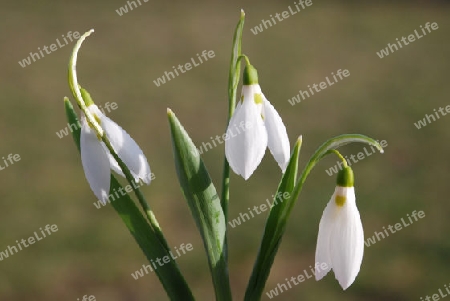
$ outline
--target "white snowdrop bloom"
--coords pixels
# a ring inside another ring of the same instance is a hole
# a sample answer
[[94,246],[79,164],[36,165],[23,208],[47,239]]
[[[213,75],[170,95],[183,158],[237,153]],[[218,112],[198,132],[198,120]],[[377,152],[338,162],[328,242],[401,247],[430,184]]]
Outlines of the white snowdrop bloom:
[[[258,83],[257,72],[253,66],[247,65],[244,71],[241,101],[238,102],[234,113],[231,118],[226,132],[225,153],[230,166],[235,173],[242,176],[246,180],[252,175],[260,163],[268,147],[273,156],[284,173],[287,166],[290,155],[290,145],[285,125],[278,113],[262,92]],[[245,129],[239,130],[238,125],[245,124]]]
[[[107,148],[103,141],[97,137],[95,130],[91,128],[85,117],[82,113],[81,124],[81,132],[80,143],[82,163],[86,178],[90,186],[96,197],[104,203],[108,201],[110,186],[111,169],[123,176],[124,175],[120,167]],[[149,165],[145,156],[140,148],[127,132],[109,118],[102,113],[95,104],[89,104],[88,109],[97,121],[109,140],[113,148],[119,157],[125,164],[128,168],[136,181],[142,180],[144,183],[149,184],[151,178]]]
[[[356,206],[354,189],[353,184],[353,173],[350,167],[345,167],[339,172],[337,184],[335,191],[326,207],[320,220],[315,259],[316,263],[316,269],[315,274],[316,280],[321,280],[332,268],[338,282],[345,291],[354,281],[359,272],[363,257],[364,243],[364,234],[359,212]],[[324,262],[327,268],[321,270],[318,266]]]

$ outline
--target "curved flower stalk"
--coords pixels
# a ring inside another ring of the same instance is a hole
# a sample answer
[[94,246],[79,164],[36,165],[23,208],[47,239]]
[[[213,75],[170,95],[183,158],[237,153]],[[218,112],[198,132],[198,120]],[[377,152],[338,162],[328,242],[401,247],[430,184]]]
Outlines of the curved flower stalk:
[[[81,123],[81,133],[80,142],[82,163],[86,178],[92,190],[98,199],[104,204],[108,201],[108,197],[110,189],[111,169],[123,177],[125,177],[121,168],[108,149],[103,141],[99,139],[93,128],[89,125],[84,114],[82,114]],[[150,184],[151,175],[149,165],[145,156],[140,148],[135,141],[131,138],[129,134],[113,121],[102,113],[94,103],[88,103],[87,108],[97,121],[105,133],[116,153],[129,169],[136,182],[142,181],[147,184]]]
[[[242,93],[241,100],[237,105],[235,111],[230,120],[226,134],[229,138],[225,144],[225,149],[226,157],[231,167],[236,174],[240,175],[246,180],[252,175],[260,163],[265,153],[267,146],[283,172],[285,171],[289,159],[290,151],[290,145],[285,125],[278,113],[262,92],[258,82],[257,70],[252,65],[248,64],[244,70]],[[241,125],[245,125],[245,129],[241,130],[237,129]]]
[[[322,279],[332,268],[336,278],[343,289],[347,289],[354,281],[359,272],[363,257],[364,243],[364,234],[359,212],[356,206],[354,189],[353,185],[354,181],[353,171],[348,165],[338,172],[337,185],[333,194],[323,213],[319,226],[315,260],[316,264],[315,278],[318,280]],[[324,263],[327,265],[325,269],[318,268]]]

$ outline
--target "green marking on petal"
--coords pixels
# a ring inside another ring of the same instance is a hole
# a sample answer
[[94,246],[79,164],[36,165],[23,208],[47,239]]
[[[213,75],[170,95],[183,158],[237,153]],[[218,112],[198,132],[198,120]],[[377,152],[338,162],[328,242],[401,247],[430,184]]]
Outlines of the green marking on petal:
[[93,114],[95,119],[100,126],[101,122],[101,121],[99,117],[95,114]]
[[256,104],[261,104],[263,103],[263,99],[261,94],[259,93],[255,93],[254,96],[254,100]]
[[336,194],[335,201],[336,205],[340,207],[343,207],[345,203],[346,199],[346,197],[345,196],[337,195]]

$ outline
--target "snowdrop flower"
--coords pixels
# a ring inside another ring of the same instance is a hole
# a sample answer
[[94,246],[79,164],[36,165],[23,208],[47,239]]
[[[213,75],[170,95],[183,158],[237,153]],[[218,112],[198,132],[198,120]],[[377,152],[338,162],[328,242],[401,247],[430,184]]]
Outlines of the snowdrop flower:
[[[345,291],[354,281],[359,272],[363,256],[364,242],[364,234],[359,212],[356,206],[354,189],[353,185],[354,181],[353,172],[350,167],[346,166],[338,173],[337,185],[336,189],[324,211],[320,222],[315,259],[316,261],[316,269],[315,274],[316,280],[321,280],[332,268],[338,282]],[[326,263],[326,269],[319,269],[318,264]]]
[[[81,123],[82,124],[80,142],[82,163],[86,178],[92,190],[97,198],[105,204],[108,200],[110,185],[111,169],[124,177],[124,175],[120,167],[109,151],[104,142],[99,139],[94,129],[89,125],[84,114],[82,114]],[[125,164],[131,172],[136,182],[142,181],[147,184],[151,183],[150,168],[146,158],[142,151],[135,141],[131,138],[127,132],[100,111],[94,103],[87,104],[87,108],[97,121],[105,133],[118,156]]]
[[[257,70],[251,65],[247,65],[244,70],[241,101],[238,102],[234,113],[230,120],[226,134],[225,151],[226,157],[233,171],[237,174],[242,176],[246,180],[252,175],[260,163],[268,147],[273,156],[284,173],[287,166],[290,154],[290,145],[285,126],[281,118],[278,113],[262,92],[258,83]],[[239,124],[246,124],[245,131],[236,130]]]

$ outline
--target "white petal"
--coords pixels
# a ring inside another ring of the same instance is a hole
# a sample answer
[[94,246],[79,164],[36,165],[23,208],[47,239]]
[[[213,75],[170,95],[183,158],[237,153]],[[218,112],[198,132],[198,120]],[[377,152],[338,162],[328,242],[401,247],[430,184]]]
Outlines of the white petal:
[[264,121],[268,134],[268,146],[270,151],[280,167],[284,173],[290,158],[290,146],[289,139],[287,133],[286,128],[281,118],[278,113],[270,102],[262,95],[264,103]]
[[267,132],[257,106],[254,101],[254,94],[251,86],[243,86],[243,92],[244,100],[242,104],[238,104],[227,129],[225,147],[225,153],[230,166],[235,173],[240,175],[247,180],[257,168],[261,161],[265,153],[267,146]]
[[[149,164],[143,152],[134,140],[130,136],[129,134],[113,121],[109,118],[102,114],[102,113],[95,105],[94,111],[96,108],[96,114],[100,119],[102,128],[103,128],[115,151],[131,172],[137,183],[141,179],[145,184],[150,184],[151,174]],[[111,169],[118,171],[122,171],[114,159],[108,152],[108,156],[110,160]],[[124,174],[119,172],[122,176]],[[88,108],[94,107],[93,105]]]
[[337,187],[335,193],[346,197],[346,201],[342,207],[335,205],[336,209],[336,214],[334,218],[334,226],[331,234],[330,247],[330,254],[332,263],[332,267],[336,278],[343,289],[347,289],[354,281],[359,272],[363,257],[364,241],[364,237],[362,225],[359,212],[356,206],[354,190],[353,187],[347,188]]
[[109,150],[103,141],[100,142],[103,148],[105,153],[107,156],[110,164],[110,168],[115,172],[123,177],[125,177],[118,163],[111,154]]
[[[335,206],[333,206],[334,200],[334,194],[330,201],[327,205],[323,213],[320,221],[319,228],[316,250],[315,259],[316,264],[315,267],[315,277],[317,281],[320,280],[331,270],[332,266],[330,254],[330,239],[333,227],[333,217],[335,213]],[[325,263],[327,268],[322,269],[324,266]]]
[[97,198],[105,204],[107,203],[110,187],[110,166],[108,158],[95,133],[89,126],[84,116],[82,118],[82,124],[80,142],[82,164],[86,178],[92,190]]

